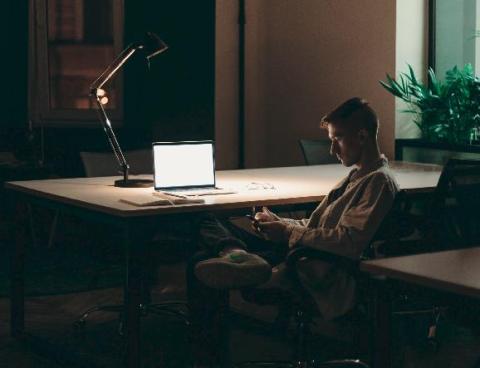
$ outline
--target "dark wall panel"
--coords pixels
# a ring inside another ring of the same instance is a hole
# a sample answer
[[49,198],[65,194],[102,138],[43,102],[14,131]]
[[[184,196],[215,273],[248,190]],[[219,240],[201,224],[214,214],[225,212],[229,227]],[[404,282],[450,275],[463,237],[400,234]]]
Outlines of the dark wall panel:
[[141,39],[146,31],[154,31],[170,46],[166,52],[151,60],[150,70],[148,72],[143,60],[137,60],[126,69],[125,78],[125,90],[126,124],[127,130],[142,129],[152,135],[146,140],[168,140],[213,139],[214,135],[215,35],[215,0],[189,1],[164,1],[145,0],[141,2],[127,2],[125,12],[125,39],[127,43]]
[[2,72],[1,79],[2,85],[0,89],[1,112],[0,117],[0,151],[13,149],[17,144],[23,144],[26,138],[25,131],[27,124],[27,95],[28,21],[28,2],[25,0],[4,0],[2,3],[2,10],[0,13],[0,31],[2,35],[2,52],[0,60],[0,64]]

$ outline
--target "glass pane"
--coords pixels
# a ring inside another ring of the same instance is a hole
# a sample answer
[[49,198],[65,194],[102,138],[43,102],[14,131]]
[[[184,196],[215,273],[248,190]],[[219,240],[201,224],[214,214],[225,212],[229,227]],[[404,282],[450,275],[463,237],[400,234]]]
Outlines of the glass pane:
[[[93,108],[93,102],[89,97],[89,86],[114,59],[113,30],[113,0],[48,0],[48,61],[49,67],[50,109],[88,109]],[[116,93],[114,83],[107,86],[109,101],[107,107],[111,109],[116,107]]]
[[435,67],[437,75],[442,78],[445,74],[445,71],[455,66],[462,67],[467,63],[471,63],[477,75],[480,73],[480,39],[479,35],[480,25],[480,0],[436,0],[436,35],[435,46],[436,50],[435,61]]

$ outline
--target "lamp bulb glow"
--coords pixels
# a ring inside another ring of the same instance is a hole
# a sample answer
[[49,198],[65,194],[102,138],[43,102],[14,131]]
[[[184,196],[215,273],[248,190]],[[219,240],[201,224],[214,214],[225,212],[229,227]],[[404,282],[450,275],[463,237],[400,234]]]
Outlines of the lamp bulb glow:
[[108,97],[104,96],[99,99],[101,100],[99,100],[102,105],[106,105],[107,104],[109,100],[108,101]]
[[96,93],[97,97],[101,97],[105,96],[106,92],[104,89],[98,88],[96,91]]

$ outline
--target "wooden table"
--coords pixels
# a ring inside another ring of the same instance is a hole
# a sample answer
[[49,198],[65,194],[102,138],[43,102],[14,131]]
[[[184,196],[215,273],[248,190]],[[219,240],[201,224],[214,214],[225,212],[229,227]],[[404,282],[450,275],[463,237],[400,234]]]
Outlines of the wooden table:
[[[360,270],[375,275],[381,275],[391,279],[444,292],[473,298],[480,299],[480,247],[406,256],[388,258],[361,262]],[[380,292],[384,292],[377,301],[376,315],[383,320],[376,322],[376,337],[383,336],[383,338],[373,339],[378,343],[374,348],[374,367],[391,367],[390,338],[385,337],[385,331],[390,332],[390,300],[388,296],[390,289],[388,285],[380,286]]]
[[[222,171],[216,173],[218,186],[235,189],[235,194],[205,197],[205,203],[143,207],[135,207],[120,200],[135,200],[141,198],[152,198],[152,188],[118,188],[113,186],[114,177],[40,180],[7,183],[6,188],[15,192],[17,199],[17,224],[24,224],[28,223],[24,208],[27,203],[33,203],[85,217],[101,222],[115,225],[121,233],[127,261],[126,280],[124,288],[126,335],[127,348],[126,353],[126,362],[128,367],[140,367],[139,347],[140,317],[138,306],[140,302],[140,278],[139,260],[142,254],[141,237],[146,224],[157,220],[158,216],[169,216],[177,214],[188,214],[205,211],[218,211],[247,208],[253,205],[286,205],[319,202],[337,182],[347,175],[349,169],[337,164],[327,165]],[[11,288],[11,332],[14,337],[24,335],[24,254],[28,240],[25,229],[18,226],[12,266]],[[441,167],[434,165],[399,163],[392,163],[391,166],[401,188],[414,193],[430,192],[436,186],[440,173]],[[274,189],[251,189],[269,187]]]

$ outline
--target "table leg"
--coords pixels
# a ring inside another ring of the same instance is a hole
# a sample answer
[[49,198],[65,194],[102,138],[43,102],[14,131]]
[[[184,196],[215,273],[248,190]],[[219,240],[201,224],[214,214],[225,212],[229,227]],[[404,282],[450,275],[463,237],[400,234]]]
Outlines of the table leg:
[[371,329],[372,327],[370,342],[370,362],[374,368],[388,368],[392,366],[391,347],[392,342],[391,335],[392,311],[391,295],[387,283],[383,280],[376,280],[373,282],[374,286],[372,289],[371,302],[372,306],[370,314],[371,314]]
[[16,204],[15,215],[15,243],[12,247],[11,255],[10,292],[11,334],[12,337],[20,337],[24,332],[25,323],[24,322],[24,271],[25,251],[27,240],[28,209],[26,203],[19,199]]
[[[124,228],[123,238],[127,265],[126,280],[124,289],[125,321],[126,363],[127,368],[135,368],[140,367],[140,311],[139,307],[141,302],[141,279],[142,271],[141,269],[142,241],[132,236],[132,229],[128,224]],[[136,240],[135,245],[132,240]]]

